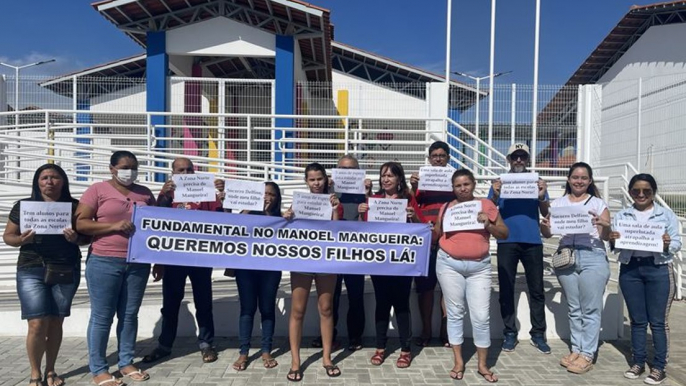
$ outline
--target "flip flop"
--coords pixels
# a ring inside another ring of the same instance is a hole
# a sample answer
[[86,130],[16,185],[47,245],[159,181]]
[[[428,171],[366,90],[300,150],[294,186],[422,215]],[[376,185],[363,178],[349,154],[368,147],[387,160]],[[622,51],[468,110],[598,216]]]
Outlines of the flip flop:
[[464,367],[460,370],[451,370],[449,375],[451,379],[456,380],[462,380],[464,376]]
[[112,383],[117,386],[123,386],[127,385],[123,383],[118,379],[114,376],[110,376],[112,377],[108,379],[106,379],[98,383],[96,383],[94,379],[92,383],[98,386],[104,386],[110,384],[108,383]]
[[[46,385],[51,386],[63,386],[65,383],[63,379],[59,377],[57,373],[53,371],[47,372],[44,381]],[[52,381],[49,384],[48,380]]]
[[233,369],[240,372],[246,370],[248,365],[248,361],[247,359],[245,360],[237,360],[232,366]]
[[302,370],[299,368],[295,370],[291,369],[291,371],[290,369],[287,375],[287,380],[291,382],[298,382],[302,381],[303,377],[303,375]]
[[136,382],[142,382],[146,381],[150,379],[150,375],[142,370],[141,369],[137,369],[135,370],[127,373],[123,373],[120,369],[120,373],[125,377],[128,377],[131,381]]
[[337,365],[325,365],[323,366],[326,371],[327,376],[331,378],[339,377],[342,373]]
[[478,371],[477,372],[478,374],[484,378],[487,382],[492,383],[497,383],[498,381],[498,379],[492,371],[490,371],[487,373],[482,373]]
[[39,378],[33,378],[29,379],[29,384],[30,386],[36,384],[38,384],[38,386],[42,386],[42,376],[37,377]]
[[275,358],[270,358],[262,358],[263,364],[265,368],[269,369],[274,368],[278,366],[278,363]]

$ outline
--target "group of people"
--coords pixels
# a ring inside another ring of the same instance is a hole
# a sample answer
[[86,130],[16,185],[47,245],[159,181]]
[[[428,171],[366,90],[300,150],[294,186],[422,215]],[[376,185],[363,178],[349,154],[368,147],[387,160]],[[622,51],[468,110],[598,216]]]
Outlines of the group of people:
[[[528,288],[531,320],[530,342],[540,353],[551,354],[546,338],[543,247],[541,237],[551,237],[550,207],[584,205],[592,217],[592,233],[561,235],[560,248],[571,250],[576,260],[571,266],[554,270],[568,303],[571,351],[559,361],[569,372],[581,374],[592,369],[598,346],[604,292],[610,273],[605,241],[612,247],[623,236],[616,231],[616,221],[629,220],[664,224],[663,251],[659,252],[619,249],[620,283],[631,319],[632,363],[624,376],[635,380],[646,371],[646,328],[650,324],[656,356],[645,383],[658,384],[665,380],[668,355],[668,314],[674,290],[672,256],[682,247],[675,214],[654,201],[658,183],[648,173],[634,176],[627,187],[635,203],[614,216],[615,225],[595,185],[591,166],[580,162],[570,167],[563,197],[550,201],[545,180],[538,181],[538,199],[501,198],[501,181],[494,181],[487,198],[475,198],[476,178],[468,169],[457,169],[452,176],[452,192],[419,191],[420,174],[412,174],[408,182],[401,163],[387,162],[379,169],[379,190],[372,192],[372,181],[365,180],[366,194],[338,194],[324,167],[316,162],[306,166],[304,180],[311,193],[328,195],[332,208],[331,220],[367,221],[368,198],[407,198],[407,222],[432,224],[432,244],[427,277],[371,275],[375,300],[375,349],[369,363],[377,367],[387,360],[388,327],[393,309],[400,341],[400,353],[394,363],[401,370],[412,364],[410,298],[414,280],[423,331],[414,343],[425,347],[431,339],[434,295],[440,283],[442,318],[440,337],[444,346],[453,348],[454,364],[448,376],[458,381],[466,374],[462,353],[464,318],[469,311],[477,354],[478,373],[490,384],[499,381],[486,362],[491,341],[490,308],[492,264],[489,249],[491,235],[498,241],[497,260],[500,310],[504,325],[502,351],[513,352],[518,344],[515,299],[515,280],[519,261],[523,264]],[[27,352],[31,370],[30,385],[58,386],[64,383],[54,369],[62,337],[62,325],[80,282],[80,245],[90,244],[85,271],[91,310],[87,333],[90,371],[97,386],[117,386],[123,382],[110,371],[106,350],[115,314],[119,374],[136,382],[148,380],[151,375],[134,364],[139,311],[150,273],[155,281],[163,280],[162,326],[157,347],[143,357],[143,362],[155,362],[171,354],[177,331],[179,311],[187,278],[191,280],[198,328],[198,344],[203,362],[217,361],[212,306],[212,268],[154,265],[126,262],[129,240],[135,229],[131,219],[134,206],[163,206],[189,210],[224,211],[221,200],[225,181],[215,180],[216,202],[187,203],[175,202],[173,181],[166,182],[156,198],[148,188],[137,183],[138,161],[133,153],[117,150],[110,158],[111,179],[91,185],[78,201],[72,198],[66,173],[56,164],[42,165],[34,174],[31,197],[21,201],[69,202],[73,208],[73,224],[60,235],[38,235],[32,230],[21,231],[20,201],[12,208],[3,238],[6,244],[20,248],[17,269],[17,287],[23,319],[28,320]],[[311,345],[323,348],[322,363],[329,378],[342,375],[330,355],[339,346],[336,329],[342,285],[345,281],[349,304],[347,318],[348,351],[361,350],[365,323],[364,302],[364,274],[334,274],[290,272],[292,297],[288,329],[292,361],[286,379],[295,382],[303,380],[300,354],[303,324],[313,280],[316,288],[321,335]],[[247,370],[255,311],[261,310],[261,358],[266,369],[279,365],[271,353],[275,322],[276,295],[282,272],[238,269],[224,272],[236,280],[240,300],[239,333],[240,351],[233,367],[236,371]],[[477,219],[483,229],[460,231],[443,231],[444,215],[449,208],[473,200],[482,204]],[[263,211],[241,212],[246,215],[281,216],[289,220],[295,217],[291,207],[282,212],[281,191],[275,182],[266,182]],[[511,174],[526,172],[530,154],[526,144],[516,143],[506,152]],[[436,142],[429,147],[428,159],[431,166],[448,167],[450,150],[448,143]],[[178,157],[172,164],[172,174],[194,174],[192,161]],[[356,159],[347,155],[338,160],[337,168],[360,168]]]

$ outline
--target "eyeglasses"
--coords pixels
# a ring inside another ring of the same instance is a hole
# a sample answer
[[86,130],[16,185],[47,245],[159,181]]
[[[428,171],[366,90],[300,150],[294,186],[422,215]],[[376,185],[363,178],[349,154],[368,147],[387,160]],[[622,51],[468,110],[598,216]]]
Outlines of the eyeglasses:
[[446,154],[440,153],[442,154],[433,154],[429,156],[429,158],[434,159],[447,159],[448,157],[448,155]]
[[646,197],[651,197],[653,194],[653,190],[649,188],[647,189],[631,189],[630,192],[631,196],[637,197],[641,195],[641,194]]

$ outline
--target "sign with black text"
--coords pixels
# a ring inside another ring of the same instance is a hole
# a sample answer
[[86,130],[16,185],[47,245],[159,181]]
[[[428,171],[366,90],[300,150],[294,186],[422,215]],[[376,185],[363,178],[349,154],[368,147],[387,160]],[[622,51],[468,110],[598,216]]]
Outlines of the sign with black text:
[[442,167],[424,166],[419,169],[419,181],[418,188],[422,191],[440,191],[451,192],[453,191],[452,180],[452,176],[455,170],[451,167]]
[[664,224],[648,222],[644,223],[628,220],[617,220],[616,225],[613,230],[620,234],[620,238],[615,240],[615,248],[640,251],[657,252],[663,252],[664,248],[664,244],[662,238],[665,232],[665,228]]
[[500,176],[501,188],[500,197],[506,199],[538,199],[539,195],[538,183],[539,179],[538,173],[507,173]]
[[594,228],[591,215],[589,213],[589,208],[584,205],[572,205],[572,206],[550,207],[550,222],[551,232],[558,235],[573,234],[589,234],[593,232]]
[[442,226],[444,232],[449,232],[471,230],[477,230],[484,229],[485,224],[477,222],[478,213],[482,211],[482,202],[479,200],[475,200],[457,204],[447,209],[444,214]]
[[225,180],[225,194],[223,202],[223,208],[239,211],[243,210],[258,211],[264,211],[265,182],[259,182],[235,180]]
[[174,196],[174,201],[179,203],[190,202],[213,202],[216,200],[216,196],[214,184],[214,176],[210,174],[203,174],[198,173],[194,174],[176,174],[172,175],[172,179],[175,185]]
[[361,194],[366,194],[365,183],[365,177],[366,179],[365,171],[361,169],[344,169],[336,168],[332,170],[332,179],[334,182],[334,189],[336,193]]
[[330,195],[326,194],[317,194],[295,191],[293,195],[293,200],[291,209],[294,213],[294,218],[300,219],[323,220],[331,220],[332,216],[332,206],[330,200]]
[[30,201],[20,201],[20,230],[22,233],[28,230],[34,230],[36,234],[62,234],[65,228],[72,228],[72,202],[52,202]]
[[370,198],[368,201],[369,209],[367,216],[367,221],[374,222],[382,222],[407,223],[407,199]]

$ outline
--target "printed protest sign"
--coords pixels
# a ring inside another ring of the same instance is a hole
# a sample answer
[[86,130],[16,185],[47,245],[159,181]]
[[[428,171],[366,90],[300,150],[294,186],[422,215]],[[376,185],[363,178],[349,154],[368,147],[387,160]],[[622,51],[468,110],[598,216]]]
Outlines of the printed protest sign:
[[455,170],[451,167],[438,167],[426,166],[419,169],[419,183],[418,188],[422,191],[441,191],[452,192],[453,190],[451,178]]
[[132,221],[137,229],[130,239],[127,261],[131,263],[152,263],[168,265],[321,273],[390,275],[397,276],[427,276],[431,241],[431,232],[427,224],[405,224],[401,227],[393,223],[372,223],[361,221],[339,221],[287,220],[277,216],[253,216],[229,213],[200,211],[180,211],[165,207],[135,207]]
[[258,211],[264,211],[264,206],[265,186],[264,182],[259,182],[235,180],[225,180],[225,194],[223,204],[223,208],[239,211],[243,210]]
[[539,195],[538,183],[539,179],[538,173],[508,173],[500,175],[501,187],[500,197],[506,199],[538,199]]
[[367,215],[367,221],[374,222],[382,222],[403,223],[407,223],[407,199],[369,198],[368,202],[369,208]]
[[664,224],[647,222],[643,223],[635,221],[617,220],[614,230],[620,234],[620,238],[615,241],[615,247],[621,249],[625,249],[641,251],[656,252],[663,252],[664,248],[662,237],[665,232],[665,228]]
[[36,234],[61,234],[65,228],[72,228],[72,202],[50,202],[20,201],[20,231],[24,232],[27,230],[34,230]]
[[292,209],[294,213],[294,218],[300,219],[323,220],[331,220],[332,216],[332,207],[330,201],[330,195],[326,194],[315,194],[295,191],[293,196]]
[[593,231],[592,218],[589,212],[589,207],[584,205],[571,205],[573,206],[553,207],[550,208],[550,217],[551,233],[561,235],[570,234],[589,234]]
[[444,214],[442,225],[443,231],[447,232],[484,229],[485,224],[477,222],[478,213],[482,211],[482,203],[480,200],[476,200],[457,204],[447,209]]
[[175,185],[174,197],[174,201],[179,203],[188,202],[213,202],[216,200],[216,196],[214,184],[214,176],[210,174],[203,174],[198,173],[194,174],[178,174],[172,175],[172,179]]
[[365,183],[365,171],[360,169],[342,169],[336,168],[332,170],[332,178],[334,182],[334,189],[336,193],[362,194],[366,194]]

